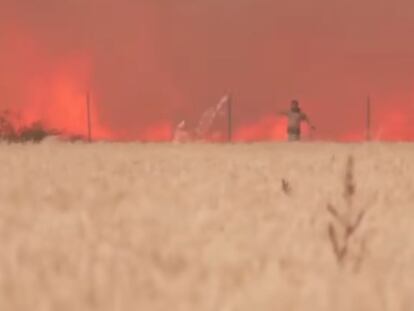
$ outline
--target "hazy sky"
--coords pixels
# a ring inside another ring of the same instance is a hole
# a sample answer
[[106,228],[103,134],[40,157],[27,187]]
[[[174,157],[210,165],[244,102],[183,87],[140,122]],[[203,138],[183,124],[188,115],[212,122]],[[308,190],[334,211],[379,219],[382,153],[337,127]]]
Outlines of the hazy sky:
[[[320,137],[337,137],[360,131],[363,127],[365,98],[371,94],[375,112],[375,127],[404,127],[396,130],[402,136],[414,136],[413,128],[400,114],[413,114],[414,50],[414,2],[406,0],[383,1],[373,0],[316,0],[310,1],[242,0],[37,0],[0,0],[0,102],[21,107],[30,105],[30,94],[36,93],[39,99],[39,84],[48,90],[48,82],[56,76],[82,84],[72,88],[92,89],[101,121],[105,126],[127,133],[135,133],[151,125],[167,121],[176,122],[182,118],[196,119],[207,106],[213,104],[226,92],[231,92],[235,100],[235,122],[238,127],[254,123],[286,107],[292,98],[298,98],[318,127]],[[67,105],[79,105],[77,101],[66,101]]]

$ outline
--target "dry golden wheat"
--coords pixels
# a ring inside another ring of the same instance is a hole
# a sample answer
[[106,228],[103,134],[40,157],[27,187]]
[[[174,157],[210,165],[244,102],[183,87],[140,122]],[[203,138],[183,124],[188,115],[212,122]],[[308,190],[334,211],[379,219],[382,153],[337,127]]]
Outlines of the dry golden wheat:
[[[156,310],[209,311],[340,310],[414,310],[414,144],[300,144],[200,145],[84,143],[67,144],[48,141],[39,145],[0,145],[0,237],[0,310],[89,310]],[[367,211],[356,233],[365,240],[361,247],[358,274],[339,268],[326,232],[327,224],[333,219],[326,209],[327,203],[337,207],[344,202],[343,191],[344,165],[350,153],[356,164],[351,175],[358,187],[352,197],[352,205]]]

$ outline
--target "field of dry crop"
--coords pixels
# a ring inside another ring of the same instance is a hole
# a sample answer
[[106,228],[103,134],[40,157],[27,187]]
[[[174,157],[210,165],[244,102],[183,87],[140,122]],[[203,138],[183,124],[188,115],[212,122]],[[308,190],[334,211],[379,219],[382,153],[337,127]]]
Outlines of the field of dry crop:
[[0,145],[0,310],[70,311],[77,310],[207,311],[298,310],[345,311],[414,310],[414,144],[346,144],[310,143],[298,144],[194,145],[98,143],[94,144],[46,142],[38,145]]

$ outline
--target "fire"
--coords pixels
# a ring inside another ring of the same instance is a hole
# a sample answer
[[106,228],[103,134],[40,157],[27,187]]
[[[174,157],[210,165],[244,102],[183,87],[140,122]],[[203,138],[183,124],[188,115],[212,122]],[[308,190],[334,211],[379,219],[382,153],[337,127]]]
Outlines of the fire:
[[[27,86],[27,93],[24,107],[22,113],[22,121],[27,124],[39,120],[48,128],[56,129],[70,135],[87,135],[87,93],[89,89],[91,72],[91,65],[87,60],[81,57],[76,57],[71,59],[66,59],[54,66],[48,71],[43,72],[30,80]],[[90,111],[91,123],[93,126],[93,138],[98,139],[109,139],[113,138],[110,131],[105,128],[100,122],[95,99],[92,94],[90,104]]]
[[379,140],[388,140],[395,141],[410,140],[414,139],[414,127],[409,117],[413,113],[406,109],[396,109],[381,115],[378,119],[378,125],[374,133],[373,138]]
[[173,127],[171,123],[166,121],[162,121],[164,122],[160,122],[148,127],[141,132],[138,136],[139,141],[140,140],[149,141],[169,141],[172,139]]
[[[9,72],[0,73],[0,81],[9,85],[9,93],[2,97],[0,109],[12,111],[18,117],[10,120],[17,129],[28,126],[35,122],[39,122],[47,129],[56,130],[66,135],[87,136],[86,93],[91,90],[92,62],[85,51],[74,53],[69,53],[60,57],[50,57],[47,50],[43,49],[38,41],[28,32],[16,27],[10,27],[8,36],[2,39],[1,44],[7,47],[6,51],[8,51],[0,61],[4,65],[9,68]],[[110,131],[101,124],[97,107],[95,101],[91,103],[91,118],[94,138],[102,138],[106,139],[113,138]]]
[[286,121],[284,118],[280,118],[273,116],[265,116],[257,122],[238,128],[235,133],[234,137],[235,141],[245,142],[249,141],[268,140],[282,140],[286,139]]
[[[414,112],[410,107],[403,105],[388,104],[384,103],[379,110],[374,113],[372,120],[372,126],[370,131],[372,140],[377,141],[409,141],[414,139],[414,124],[410,121],[410,117]],[[361,126],[359,129],[352,130],[339,137],[340,141],[358,142],[366,140],[367,134],[367,129]]]
[[[58,130],[68,135],[87,136],[87,116],[86,95],[91,92],[90,115],[93,139],[122,140],[171,141],[176,125],[167,120],[154,121],[150,126],[142,128],[135,133],[127,133],[120,130],[107,127],[100,117],[101,113],[100,100],[104,93],[93,87],[94,81],[95,64],[92,56],[87,50],[67,51],[64,55],[52,56],[32,34],[10,27],[7,37],[0,38],[0,43],[4,51],[0,64],[4,70],[0,74],[0,82],[7,87],[0,94],[1,105],[0,110],[7,109],[19,113],[20,117],[12,120],[17,127],[27,126],[34,122],[40,121],[46,128]],[[414,109],[397,100],[379,101],[373,105],[371,136],[373,140],[397,141],[414,139],[414,125],[410,116],[414,115]],[[251,123],[239,124],[233,131],[233,141],[239,142],[266,141],[284,141],[288,138],[286,132],[287,120],[270,113]],[[327,137],[332,140],[343,141],[364,141],[366,136],[363,114],[359,127],[350,128],[338,115],[338,121],[342,122],[342,131],[331,136],[328,128],[324,128],[324,124],[317,124],[318,128],[315,139]],[[206,134],[206,140],[213,142],[227,142],[227,129],[221,120],[218,127]],[[306,124],[303,128],[303,140],[308,139],[310,134]]]
[[[256,122],[239,128],[235,130],[234,140],[240,142],[265,141],[285,141],[287,138],[287,119],[284,117],[279,117],[272,115],[262,117]],[[309,137],[309,129],[307,125],[303,124],[302,127],[303,136],[305,140]]]

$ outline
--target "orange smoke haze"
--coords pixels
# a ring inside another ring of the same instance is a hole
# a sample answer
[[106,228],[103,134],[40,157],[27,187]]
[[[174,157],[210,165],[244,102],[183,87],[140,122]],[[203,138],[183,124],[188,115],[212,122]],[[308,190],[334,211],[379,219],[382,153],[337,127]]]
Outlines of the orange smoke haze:
[[[360,0],[357,5],[347,2],[317,0],[306,3],[296,0],[282,2],[266,0],[248,1],[172,1],[82,0],[66,1],[44,0],[33,1],[17,0],[0,0],[0,109],[9,109],[20,113],[19,126],[40,120],[48,127],[73,135],[87,135],[86,94],[90,91],[92,131],[94,139],[162,141],[170,140],[177,124],[186,119],[194,129],[204,110],[217,103],[217,99],[229,91],[234,99],[234,140],[239,142],[262,140],[286,140],[286,119],[276,117],[276,112],[287,108],[291,99],[297,99],[318,129],[312,134],[304,127],[304,139],[354,141],[365,140],[365,105],[368,94],[372,99],[372,138],[379,140],[414,140],[414,127],[411,119],[414,114],[414,44],[411,39],[414,28],[414,3],[404,0],[380,4],[373,0]],[[226,141],[225,120],[209,134],[210,141]]]

